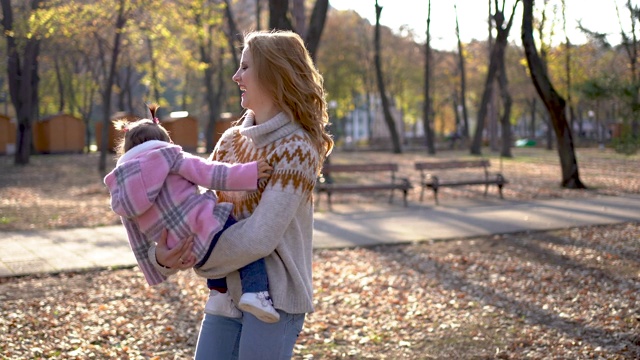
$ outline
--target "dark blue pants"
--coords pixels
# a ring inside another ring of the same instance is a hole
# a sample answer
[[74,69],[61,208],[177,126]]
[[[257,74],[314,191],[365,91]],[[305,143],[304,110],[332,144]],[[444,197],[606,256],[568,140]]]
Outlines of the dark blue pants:
[[[265,263],[265,259],[260,259],[247,265],[238,270],[240,275],[243,293],[253,292],[268,291],[268,280]],[[206,255],[200,263],[196,265],[197,268],[203,265],[209,257],[214,247],[217,243],[222,233],[237,222],[232,216],[229,216],[223,227],[223,229],[216,234],[212,240]],[[220,278],[218,279],[207,279],[207,285],[209,289],[218,288],[227,289],[226,278]]]

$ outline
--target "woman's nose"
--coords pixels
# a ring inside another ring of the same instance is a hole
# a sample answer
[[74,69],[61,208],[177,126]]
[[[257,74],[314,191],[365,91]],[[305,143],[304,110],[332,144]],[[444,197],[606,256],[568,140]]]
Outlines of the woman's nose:
[[239,82],[240,79],[238,75],[238,72],[237,72],[232,76],[232,80],[235,82]]

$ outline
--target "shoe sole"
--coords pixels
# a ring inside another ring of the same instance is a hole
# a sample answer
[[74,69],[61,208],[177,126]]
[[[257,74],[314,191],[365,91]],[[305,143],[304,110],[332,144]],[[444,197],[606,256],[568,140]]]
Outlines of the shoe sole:
[[242,314],[241,313],[237,314],[233,314],[221,312],[212,311],[204,309],[206,310],[203,312],[209,315],[220,316],[230,318],[241,318],[242,316]]
[[266,311],[260,308],[247,304],[240,304],[236,306],[244,312],[247,312],[253,315],[260,320],[267,323],[274,323],[279,322],[280,318],[279,314],[274,314]]

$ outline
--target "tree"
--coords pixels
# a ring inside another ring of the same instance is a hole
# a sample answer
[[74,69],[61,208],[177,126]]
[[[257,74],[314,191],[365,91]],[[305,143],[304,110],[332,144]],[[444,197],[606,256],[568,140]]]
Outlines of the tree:
[[493,17],[497,33],[495,43],[491,48],[489,67],[486,77],[484,90],[477,117],[477,124],[472,144],[470,150],[471,154],[480,155],[485,121],[490,101],[493,95],[494,83],[497,77],[500,89],[504,107],[501,121],[503,134],[503,155],[510,156],[510,151],[504,152],[504,146],[510,146],[510,122],[511,99],[507,87],[508,83],[505,65],[505,52],[509,34],[519,0],[516,1],[512,9],[511,16],[506,24],[504,22],[504,1],[502,9],[498,9],[498,0],[495,0],[496,11]]
[[567,102],[569,106],[570,123],[572,130],[575,120],[575,113],[572,98],[572,71],[571,67],[572,59],[572,45],[570,41],[566,27],[566,1],[562,0],[562,13],[563,29],[565,36],[565,63]]
[[[461,133],[459,130],[461,129],[456,129],[464,139],[468,139],[470,135],[469,130],[469,125],[468,112],[466,103],[467,91],[466,81],[464,49],[461,41],[460,34],[460,30],[458,22],[457,10],[457,6],[453,5],[456,13],[456,33],[458,48],[458,69],[460,76],[460,94],[459,99],[462,112],[462,119],[461,119],[463,127]],[[457,105],[455,111],[457,116],[458,112]]]
[[432,104],[433,104],[430,91],[431,77],[431,59],[432,61],[430,27],[431,19],[431,0],[428,2],[427,25],[426,33],[425,54],[424,86],[423,118],[426,145],[429,154],[433,155],[436,153],[435,146],[435,141],[433,131],[431,118],[432,110]]
[[[206,90],[205,97],[205,102],[209,111],[209,117],[206,127],[206,151],[211,152],[215,146],[212,135],[215,130],[215,124],[221,112],[222,97],[225,80],[223,76],[222,56],[224,51],[222,47],[216,48],[215,42],[216,32],[222,27],[222,19],[217,12],[215,6],[209,4],[208,1],[202,1],[198,4],[195,3],[191,5],[192,14],[197,33],[197,38],[196,40],[201,62],[204,69],[203,84]],[[214,79],[217,72],[218,78]],[[213,85],[216,80],[217,84]]]
[[381,66],[380,53],[380,22],[379,22],[382,9],[378,4],[377,0],[375,6],[376,12],[376,21],[374,43],[375,50],[374,57],[376,76],[385,121],[389,129],[392,143],[392,149],[393,153],[402,153],[402,150],[397,129],[392,115],[390,111],[390,105],[386,93]]
[[544,103],[549,113],[556,136],[560,161],[562,172],[562,177],[561,186],[566,188],[575,189],[582,189],[587,187],[580,180],[577,160],[575,153],[572,134],[567,121],[565,113],[566,102],[556,91],[550,81],[541,59],[536,50],[533,35],[533,0],[523,0],[524,8],[521,34],[531,78],[539,95]]
[[[631,82],[628,87],[628,91],[632,115],[631,127],[633,136],[640,136],[640,124],[638,119],[640,118],[640,91],[638,58],[640,55],[640,42],[636,32],[636,28],[640,19],[640,7],[632,5],[631,0],[627,0],[625,5],[630,14],[630,18],[631,28],[630,35],[625,32],[620,24],[621,30],[622,43],[628,58],[631,75]],[[618,18],[621,25],[619,12],[618,10]],[[616,11],[618,9],[616,3]]]
[[[10,97],[17,116],[17,123],[16,152],[14,158],[14,165],[25,165],[29,164],[32,140],[32,123],[37,113],[39,79],[38,74],[38,57],[40,52],[41,38],[32,22],[23,28],[29,29],[27,33],[21,33],[14,19],[14,10],[10,0],[0,0],[3,14],[2,24],[7,43],[7,67]],[[25,19],[32,18],[42,2],[41,0],[32,0],[23,3]]]
[[[109,65],[107,70],[105,66],[106,74],[103,86],[101,90],[103,109],[102,119],[103,129],[101,136],[101,144],[99,164],[98,170],[103,173],[106,171],[106,156],[108,149],[108,130],[111,125],[111,102],[113,90],[113,86],[115,82],[118,58],[119,58],[123,31],[130,15],[131,10],[127,5],[125,0],[119,0],[116,6],[117,14],[115,20],[115,32],[112,44]],[[103,64],[107,65],[107,59],[105,56]]]
[[[287,30],[296,31],[305,41],[306,46],[313,60],[316,61],[316,54],[320,43],[320,39],[323,31],[329,6],[329,0],[316,0],[311,15],[308,26],[302,26],[298,29],[294,28],[292,23],[288,16],[289,6],[288,0],[269,0],[269,8],[270,12],[269,23],[269,28],[274,29]],[[302,29],[306,34],[299,32]]]

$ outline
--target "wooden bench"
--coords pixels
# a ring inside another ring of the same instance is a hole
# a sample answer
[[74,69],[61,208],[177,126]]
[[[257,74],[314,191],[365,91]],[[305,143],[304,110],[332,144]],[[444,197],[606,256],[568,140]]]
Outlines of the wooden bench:
[[[315,189],[318,194],[318,201],[319,203],[320,193],[326,193],[329,210],[332,210],[332,193],[344,193],[367,192],[390,190],[389,203],[392,203],[395,190],[403,191],[404,200],[404,206],[407,206],[407,198],[408,190],[414,188],[407,178],[397,178],[398,165],[394,163],[345,164],[332,164],[328,163],[323,166],[323,171],[316,184]],[[389,177],[383,179],[379,176],[362,176],[387,172]]]
[[[502,187],[509,182],[499,173],[495,174],[490,174],[488,170],[490,164],[490,160],[470,160],[468,161],[425,162],[415,162],[415,169],[420,171],[420,184],[421,188],[420,201],[422,202],[425,189],[430,187],[433,191],[436,205],[439,205],[438,196],[438,189],[442,187],[454,187],[472,185],[485,185],[484,197],[486,197],[489,185],[495,185],[498,187],[500,198],[503,199]],[[443,173],[449,170],[469,169],[482,168],[484,173],[480,176],[476,175],[467,177],[451,178],[446,178],[442,180],[439,175],[432,174],[433,171],[439,171]]]

